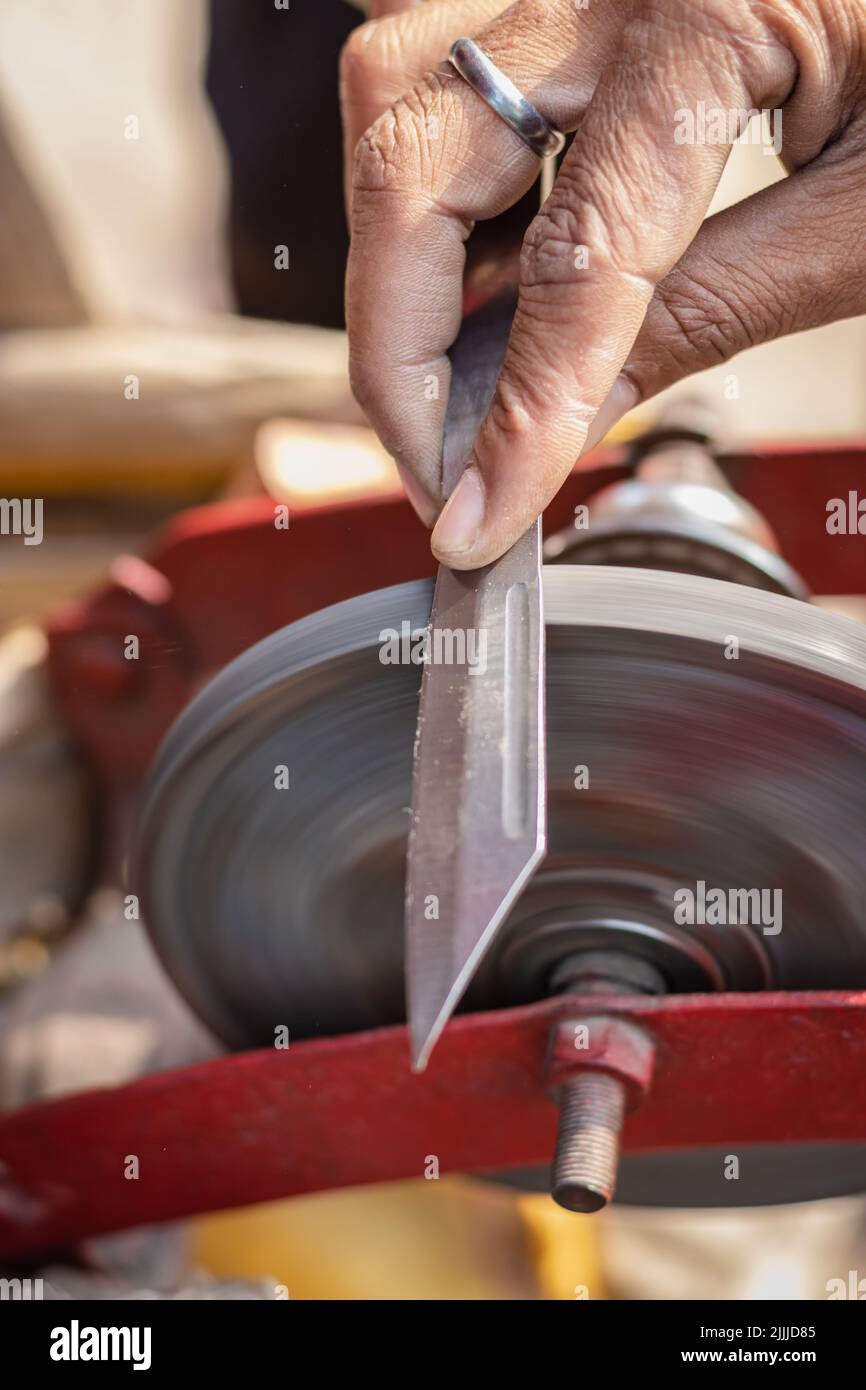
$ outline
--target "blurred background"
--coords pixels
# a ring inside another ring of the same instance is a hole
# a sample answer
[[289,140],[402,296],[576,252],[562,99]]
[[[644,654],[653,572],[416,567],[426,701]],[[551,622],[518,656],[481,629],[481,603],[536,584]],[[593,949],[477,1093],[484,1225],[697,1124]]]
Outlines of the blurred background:
[[[94,886],[87,797],[45,684],[42,619],[98,582],[118,554],[138,549],[154,528],[185,506],[259,494],[327,496],[397,490],[394,469],[367,428],[348,391],[341,298],[346,247],[336,69],[340,47],[361,14],[340,0],[293,0],[287,11],[260,0],[6,0],[0,10],[0,496],[44,498],[45,536],[40,546],[0,537],[0,956],[0,1102],[5,1107],[212,1055],[219,1047],[190,1016],[153,960],[139,924],[123,921],[117,889]],[[170,1232],[98,1242],[98,1260],[109,1286],[215,1288],[218,1279],[250,1295],[279,1281],[301,1298],[823,1297],[826,1280],[864,1263],[862,1209],[857,1199],[749,1213],[611,1211],[592,1219],[565,1214],[544,1197],[525,1197],[456,1177],[300,1199],[213,1217]],[[762,347],[701,377],[700,387],[735,442],[862,440],[866,434],[866,321],[859,319]],[[757,144],[734,147],[714,210],[783,175],[775,159]],[[58,1269],[57,1286],[76,1289],[82,1276]],[[646,411],[622,423],[618,439],[638,431]],[[56,890],[41,889],[48,854]]]

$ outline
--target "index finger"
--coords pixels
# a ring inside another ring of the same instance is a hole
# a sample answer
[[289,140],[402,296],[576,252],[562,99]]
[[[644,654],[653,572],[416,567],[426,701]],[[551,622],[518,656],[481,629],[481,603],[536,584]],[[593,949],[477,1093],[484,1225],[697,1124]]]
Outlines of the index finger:
[[[461,322],[465,242],[476,219],[492,217],[511,206],[530,188],[538,174],[539,160],[451,67],[428,75],[371,127],[357,147],[353,185],[352,234],[347,280],[350,369],[354,391],[389,451],[419,479],[433,499],[441,496],[441,440],[450,376],[447,354]],[[608,42],[611,21],[594,17],[608,13],[532,1],[497,18],[479,36],[486,51],[561,128],[573,129],[588,100]],[[544,11],[545,53],[541,53],[537,34]],[[557,55],[555,64],[546,57],[548,44]],[[579,29],[584,37],[578,52],[575,38]],[[566,65],[561,62],[563,50],[572,55]]]
[[[605,71],[551,195],[525,237],[518,307],[497,389],[468,467],[440,517],[431,539],[435,555],[454,568],[476,568],[500,556],[544,509],[577,460],[597,411],[606,400],[607,426],[637,401],[637,393],[619,374],[639,330],[658,281],[674,267],[698,231],[739,128],[738,120],[774,86],[781,87],[794,76],[788,51],[764,43],[761,67],[750,68],[732,42],[727,63],[719,58],[718,39],[683,21],[674,51],[649,20],[624,32],[620,60]],[[732,113],[729,138],[718,143],[677,140],[677,113],[693,111],[701,101],[711,110]]]

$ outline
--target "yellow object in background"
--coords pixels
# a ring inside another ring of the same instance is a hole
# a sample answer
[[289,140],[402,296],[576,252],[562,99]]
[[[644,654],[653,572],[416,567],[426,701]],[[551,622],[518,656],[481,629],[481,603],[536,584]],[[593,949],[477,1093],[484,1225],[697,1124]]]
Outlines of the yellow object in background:
[[575,1297],[575,1287],[587,1286],[591,1297],[599,1296],[598,1262],[589,1220],[560,1211],[547,1196],[519,1197],[503,1187],[457,1177],[428,1182],[419,1180],[296,1198],[203,1218],[192,1225],[193,1258],[196,1264],[218,1277],[270,1278],[287,1287],[290,1298],[352,1300],[515,1300]]
[[564,1210],[545,1194],[521,1196],[516,1202],[529,1244],[529,1255],[542,1298],[557,1300],[580,1300],[606,1298],[606,1294],[602,1272],[598,1241],[599,1217],[595,1215],[580,1215]]

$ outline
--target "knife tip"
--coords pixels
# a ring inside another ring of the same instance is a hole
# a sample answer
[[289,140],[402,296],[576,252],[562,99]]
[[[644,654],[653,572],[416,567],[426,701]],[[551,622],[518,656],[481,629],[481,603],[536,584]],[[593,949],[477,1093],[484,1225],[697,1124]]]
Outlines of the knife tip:
[[410,1036],[410,1047],[411,1069],[414,1074],[421,1074],[426,1070],[434,1048],[444,1025],[440,1023],[432,1029],[425,1029],[421,1031],[412,1030]]

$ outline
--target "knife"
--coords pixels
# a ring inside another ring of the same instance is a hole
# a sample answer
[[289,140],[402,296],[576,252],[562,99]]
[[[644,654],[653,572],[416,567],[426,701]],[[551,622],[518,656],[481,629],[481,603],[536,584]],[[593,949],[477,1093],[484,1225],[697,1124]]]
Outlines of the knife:
[[[500,560],[474,571],[455,571],[440,565],[434,591],[416,734],[406,892],[407,992],[413,1068],[423,1070],[441,1033],[515,900],[546,851],[544,704],[544,632],[541,579],[541,532],[539,519]],[[516,304],[518,237],[508,250],[485,248],[470,266],[464,284],[465,317],[451,353],[451,384],[443,437],[442,494],[447,498],[461,475],[494,392]],[[447,659],[456,652],[465,656],[460,663]]]

